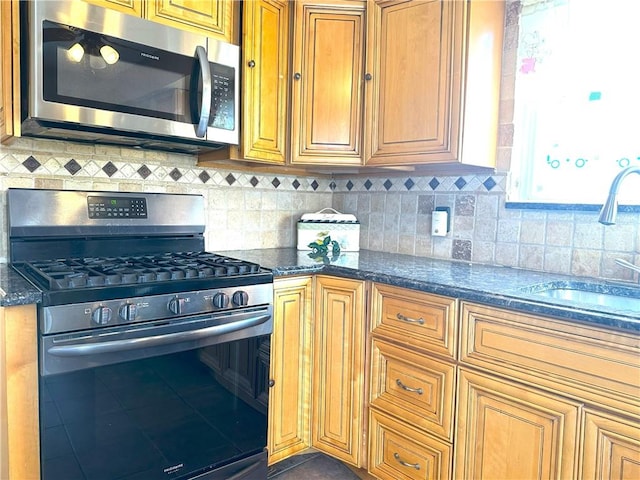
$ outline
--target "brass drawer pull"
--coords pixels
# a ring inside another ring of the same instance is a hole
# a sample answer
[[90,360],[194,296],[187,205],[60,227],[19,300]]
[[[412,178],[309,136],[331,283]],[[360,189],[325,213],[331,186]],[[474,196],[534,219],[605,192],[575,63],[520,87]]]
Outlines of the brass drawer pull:
[[420,470],[420,466],[418,463],[414,464],[409,463],[402,460],[401,461],[400,455],[396,452],[395,451],[393,455],[397,462],[404,466],[413,468],[417,470]]
[[425,321],[421,316],[419,319],[414,319],[406,316],[400,313],[397,314],[397,319],[410,323],[416,323],[422,325],[424,325]]
[[401,388],[407,391],[417,393],[418,395],[422,395],[423,393],[423,389],[421,388],[415,388],[409,387],[403,384],[400,379],[396,379],[396,384]]

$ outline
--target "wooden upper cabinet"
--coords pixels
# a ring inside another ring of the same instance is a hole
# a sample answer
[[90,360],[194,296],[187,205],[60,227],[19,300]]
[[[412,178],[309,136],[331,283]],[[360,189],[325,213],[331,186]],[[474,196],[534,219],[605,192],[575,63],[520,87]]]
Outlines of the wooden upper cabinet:
[[144,17],[143,0],[84,0],[85,2],[97,5],[124,13],[140,17]]
[[194,32],[233,43],[237,43],[237,29],[233,26],[236,19],[236,3],[232,0],[150,0],[146,1],[140,0],[84,0],[84,1],[129,14],[141,17],[159,23]]
[[284,164],[286,160],[288,90],[289,34],[289,2],[285,0],[256,0],[244,3],[243,18],[243,68],[242,143],[241,152],[244,159],[279,164]]
[[362,125],[363,93],[362,84],[364,64],[366,1],[340,0],[328,2],[301,0],[294,3],[293,61],[292,74],[291,164],[322,165],[360,165],[362,161]]
[[370,1],[368,13],[367,70],[372,76],[366,90],[365,127],[365,155],[367,165],[384,166],[419,164],[465,164],[489,167],[495,166],[495,153],[497,141],[498,111],[504,15],[504,2],[420,0],[410,1]]
[[13,136],[20,136],[19,107],[20,103],[19,60],[19,14],[17,1],[0,1],[0,141],[8,140]]
[[236,20],[235,10],[236,6],[234,1],[230,0],[157,0],[146,2],[146,18],[155,22],[197,32],[232,43],[237,43],[236,35],[238,30],[233,26]]

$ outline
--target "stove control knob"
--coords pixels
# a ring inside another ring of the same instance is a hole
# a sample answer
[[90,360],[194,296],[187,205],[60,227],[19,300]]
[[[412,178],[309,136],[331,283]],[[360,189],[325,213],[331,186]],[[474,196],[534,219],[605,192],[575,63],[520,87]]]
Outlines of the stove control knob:
[[249,299],[248,295],[246,291],[245,291],[240,290],[233,293],[232,300],[233,304],[237,306],[244,306],[248,305],[248,301]]
[[136,318],[137,314],[137,305],[135,304],[128,303],[121,306],[119,310],[119,315],[122,320],[127,321],[132,321]]
[[92,314],[92,318],[95,323],[99,325],[104,325],[108,324],[111,319],[112,315],[112,309],[106,306],[100,306],[94,310],[93,310]]
[[214,308],[225,308],[228,306],[229,302],[229,298],[227,294],[222,292],[220,292],[215,294],[212,300]]
[[168,306],[169,311],[175,315],[179,315],[183,313],[185,302],[186,304],[186,299],[184,298],[174,297],[176,298],[171,299]]

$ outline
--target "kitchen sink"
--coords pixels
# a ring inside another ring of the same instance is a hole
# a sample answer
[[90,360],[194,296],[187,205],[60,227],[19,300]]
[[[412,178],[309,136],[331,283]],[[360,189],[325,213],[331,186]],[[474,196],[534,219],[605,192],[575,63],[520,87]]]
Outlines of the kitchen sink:
[[553,282],[546,284],[536,285],[527,289],[529,293],[542,297],[595,306],[600,306],[618,310],[632,311],[640,313],[640,288],[633,286],[605,283],[573,282]]

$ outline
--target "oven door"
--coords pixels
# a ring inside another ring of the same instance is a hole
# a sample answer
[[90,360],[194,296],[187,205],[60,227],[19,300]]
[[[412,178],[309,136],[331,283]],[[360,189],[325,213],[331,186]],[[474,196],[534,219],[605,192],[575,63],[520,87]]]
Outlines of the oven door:
[[[201,316],[187,319],[179,325],[169,322],[131,329],[124,332],[101,332],[98,336],[72,339],[59,334],[56,341],[41,340],[41,362],[46,366],[49,356],[80,359],[84,368],[67,369],[64,373],[40,375],[41,468],[43,480],[74,479],[92,480],[217,479],[266,479],[267,465],[266,448],[270,335],[255,333],[266,326],[270,333],[270,315],[243,314],[244,318],[231,322]],[[229,330],[230,323],[240,328]]]

